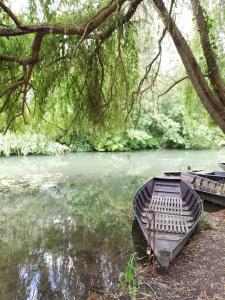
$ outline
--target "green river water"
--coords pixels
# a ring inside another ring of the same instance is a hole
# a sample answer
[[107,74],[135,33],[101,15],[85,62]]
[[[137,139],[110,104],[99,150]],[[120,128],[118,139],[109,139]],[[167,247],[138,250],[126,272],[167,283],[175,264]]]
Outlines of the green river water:
[[219,170],[218,161],[225,161],[225,150],[214,151],[186,151],[164,150],[162,151],[148,151],[128,153],[78,153],[52,157],[40,156],[0,158],[0,201],[1,205],[0,216],[0,299],[86,299],[89,291],[93,289],[102,290],[110,289],[117,285],[119,276],[124,269],[130,256],[136,249],[132,236],[132,225],[134,217],[132,209],[132,201],[135,193],[139,186],[152,176],[159,176],[162,171],[185,170],[190,166],[195,169]]

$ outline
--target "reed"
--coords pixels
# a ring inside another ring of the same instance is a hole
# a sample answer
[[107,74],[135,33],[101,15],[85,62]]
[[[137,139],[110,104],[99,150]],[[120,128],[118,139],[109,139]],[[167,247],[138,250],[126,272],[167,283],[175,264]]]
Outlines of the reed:
[[120,280],[120,285],[123,292],[124,293],[128,293],[131,297],[131,299],[136,299],[136,297],[138,289],[138,281],[136,277],[137,266],[136,259],[136,253],[135,253],[131,255],[127,265],[123,274]]

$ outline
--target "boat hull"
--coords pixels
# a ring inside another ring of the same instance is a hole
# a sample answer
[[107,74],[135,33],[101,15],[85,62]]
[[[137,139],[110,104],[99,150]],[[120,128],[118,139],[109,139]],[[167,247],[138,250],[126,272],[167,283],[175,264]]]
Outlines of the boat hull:
[[196,227],[203,209],[201,199],[184,181],[179,179],[159,178],[153,178],[140,188],[134,199],[134,211],[140,227],[149,245],[156,256],[162,268],[168,268],[170,264],[173,260],[183,248],[193,233]]

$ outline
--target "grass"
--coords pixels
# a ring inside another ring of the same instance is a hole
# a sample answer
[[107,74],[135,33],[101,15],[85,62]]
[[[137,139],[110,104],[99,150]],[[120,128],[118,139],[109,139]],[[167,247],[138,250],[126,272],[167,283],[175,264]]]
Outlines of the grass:
[[200,227],[199,225],[201,231],[209,230],[213,229],[212,225],[209,219],[207,212],[204,212],[201,219],[199,223]]
[[136,297],[138,289],[138,281],[136,277],[137,265],[135,257],[136,257],[136,253],[135,253],[131,255],[127,265],[123,274],[120,280],[120,285],[121,289],[124,294],[129,294],[131,297],[131,299],[136,299]]

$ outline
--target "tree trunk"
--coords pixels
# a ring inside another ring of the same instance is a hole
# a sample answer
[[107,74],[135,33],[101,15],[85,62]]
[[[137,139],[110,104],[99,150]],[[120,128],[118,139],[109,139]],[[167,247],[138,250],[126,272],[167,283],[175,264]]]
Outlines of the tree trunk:
[[163,22],[167,28],[175,45],[177,50],[186,69],[186,71],[190,79],[197,94],[198,95],[207,111],[213,119],[219,126],[225,134],[225,108],[221,102],[218,96],[211,91],[209,86],[204,76],[201,71],[199,66],[193,54],[191,49],[182,35],[180,31],[176,25],[173,19],[169,14],[167,9],[164,4],[163,0],[152,0],[156,7]]
[[203,50],[207,65],[209,77],[216,94],[220,99],[224,106],[225,104],[225,84],[222,78],[219,67],[216,60],[215,55],[210,42],[208,26],[204,16],[202,7],[199,0],[192,0],[193,13],[194,13],[198,28],[198,31],[200,36],[202,48]]

